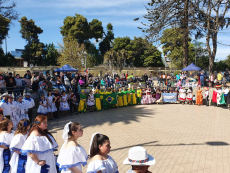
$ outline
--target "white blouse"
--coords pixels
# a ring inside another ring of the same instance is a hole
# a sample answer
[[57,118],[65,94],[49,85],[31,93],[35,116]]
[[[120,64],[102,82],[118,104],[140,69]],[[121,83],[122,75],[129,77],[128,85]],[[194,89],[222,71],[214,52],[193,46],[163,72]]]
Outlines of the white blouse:
[[66,144],[65,142],[62,147],[59,153],[59,155],[57,160],[57,164],[59,167],[59,171],[60,169],[61,173],[73,173],[68,169],[70,168],[77,167],[81,172],[82,170],[82,166],[88,165],[87,164],[87,162],[88,156],[85,150],[82,146],[79,145],[79,147],[77,146],[72,146],[68,148],[65,148]]
[[103,173],[119,173],[118,170],[117,164],[116,163],[111,156],[108,155],[108,159],[104,160],[97,160],[90,162],[87,169],[87,173],[95,173],[100,170]]

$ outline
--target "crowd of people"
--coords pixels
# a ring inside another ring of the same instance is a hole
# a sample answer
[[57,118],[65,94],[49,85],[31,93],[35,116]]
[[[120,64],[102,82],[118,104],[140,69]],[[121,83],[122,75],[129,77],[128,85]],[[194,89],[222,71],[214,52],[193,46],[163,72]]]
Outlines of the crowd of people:
[[[88,158],[91,158],[87,168],[87,173],[118,173],[118,167],[115,160],[109,155],[111,148],[109,137],[103,134],[97,133],[99,132],[93,134],[91,140],[88,155],[83,146],[78,143],[79,138],[83,137],[83,130],[81,126],[78,122],[70,122],[65,125],[64,128],[62,137],[64,141],[57,158],[54,154],[54,150],[59,147],[52,134],[48,131],[47,126],[48,125],[47,116],[40,115],[35,118],[35,122],[31,128],[29,119],[22,119],[19,121],[16,131],[12,130],[13,126],[13,122],[3,116],[3,114],[0,114],[0,172],[7,173],[56,173],[61,171],[63,173],[82,173],[82,166],[87,165]],[[155,164],[155,159],[150,155],[148,155],[146,149],[137,145],[129,150],[128,156],[122,164],[131,165],[131,169],[126,173],[151,173],[148,170],[149,166]]]

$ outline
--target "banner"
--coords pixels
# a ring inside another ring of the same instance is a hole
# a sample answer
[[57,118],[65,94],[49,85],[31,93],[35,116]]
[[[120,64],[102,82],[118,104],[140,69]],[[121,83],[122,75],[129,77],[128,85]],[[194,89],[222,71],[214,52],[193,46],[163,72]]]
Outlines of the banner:
[[225,98],[224,97],[224,93],[222,93],[222,95],[220,97],[219,103],[218,104],[222,105],[222,104],[226,105]]
[[162,93],[163,102],[177,102],[177,93]]
[[212,102],[217,103],[217,92],[215,91],[213,91]]
[[117,94],[116,93],[112,93],[112,94],[103,95],[103,104],[104,106],[109,105],[113,105],[117,104]]

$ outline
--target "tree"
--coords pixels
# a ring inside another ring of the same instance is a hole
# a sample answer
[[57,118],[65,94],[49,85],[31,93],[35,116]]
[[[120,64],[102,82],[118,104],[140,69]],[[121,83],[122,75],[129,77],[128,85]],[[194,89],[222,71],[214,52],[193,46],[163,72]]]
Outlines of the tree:
[[44,44],[39,41],[39,34],[43,33],[43,30],[35,24],[35,23],[32,19],[28,20],[27,19],[26,17],[22,17],[21,20],[19,20],[21,27],[20,33],[22,34],[22,38],[26,40],[27,41],[27,45],[26,45],[22,55],[23,60],[28,62],[28,65],[32,63],[34,63],[38,65],[43,65],[43,62],[45,58],[43,56],[45,51],[44,48],[45,47]]
[[17,61],[13,55],[11,55],[11,53],[4,54],[4,50],[3,52],[2,48],[0,48],[0,66],[16,66],[17,65]]
[[125,64],[126,60],[128,56],[128,51],[124,49],[120,49],[122,50],[118,50],[115,62],[116,62],[116,66],[119,68],[120,74],[121,75],[122,70]]
[[55,46],[52,42],[52,44],[49,44],[46,46],[47,50],[47,54],[45,56],[45,61],[44,61],[46,66],[52,65],[56,66],[57,64],[57,59],[59,55],[58,51],[57,50],[56,48],[55,50]]
[[227,12],[229,11],[230,7],[230,1],[228,0],[206,0],[202,3],[199,2],[201,1],[196,0],[193,4],[193,8],[196,13],[192,13],[197,26],[199,27],[199,31],[196,35],[196,38],[200,38],[205,37],[206,39],[206,46],[208,51],[209,57],[209,73],[212,74],[214,70],[214,63],[216,55],[217,49],[218,39],[218,34],[225,26],[227,29],[230,23],[230,17],[227,16]]
[[111,72],[111,75],[113,70],[113,69],[115,65],[115,63],[117,56],[117,52],[115,50],[111,49],[109,51],[105,53],[104,58],[104,59],[108,64],[110,68]]
[[225,61],[224,60],[225,64],[227,64],[229,68],[230,66],[230,55],[228,55]]
[[58,44],[61,49],[60,55],[57,60],[57,64],[61,66],[68,64],[75,68],[82,68],[82,63],[84,59],[84,53],[86,52],[86,48],[85,48],[84,44],[79,44],[77,40],[72,38],[72,36],[65,36],[67,37],[63,38],[63,43]]
[[87,67],[90,67],[99,65],[103,63],[103,55],[101,55],[100,51],[92,44],[90,44],[90,46],[87,51],[89,56],[88,58],[87,56],[87,60],[89,59],[91,61],[86,61],[88,62],[87,65]]
[[0,44],[2,44],[4,39],[5,39],[8,34],[8,32],[10,28],[10,23],[11,21],[9,19],[5,18],[1,15],[0,16]]

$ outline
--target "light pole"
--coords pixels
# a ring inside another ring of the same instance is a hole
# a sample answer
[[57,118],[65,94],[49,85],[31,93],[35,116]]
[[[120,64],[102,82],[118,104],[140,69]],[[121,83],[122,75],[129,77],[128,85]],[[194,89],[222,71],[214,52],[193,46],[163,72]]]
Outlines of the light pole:
[[166,74],[166,61],[167,55],[164,56],[165,62],[165,76]]
[[7,37],[10,38],[10,37],[6,36],[5,41],[6,51],[6,55],[7,53]]
[[86,63],[87,52],[85,50],[84,53],[83,53],[85,57],[85,70],[87,68]]

